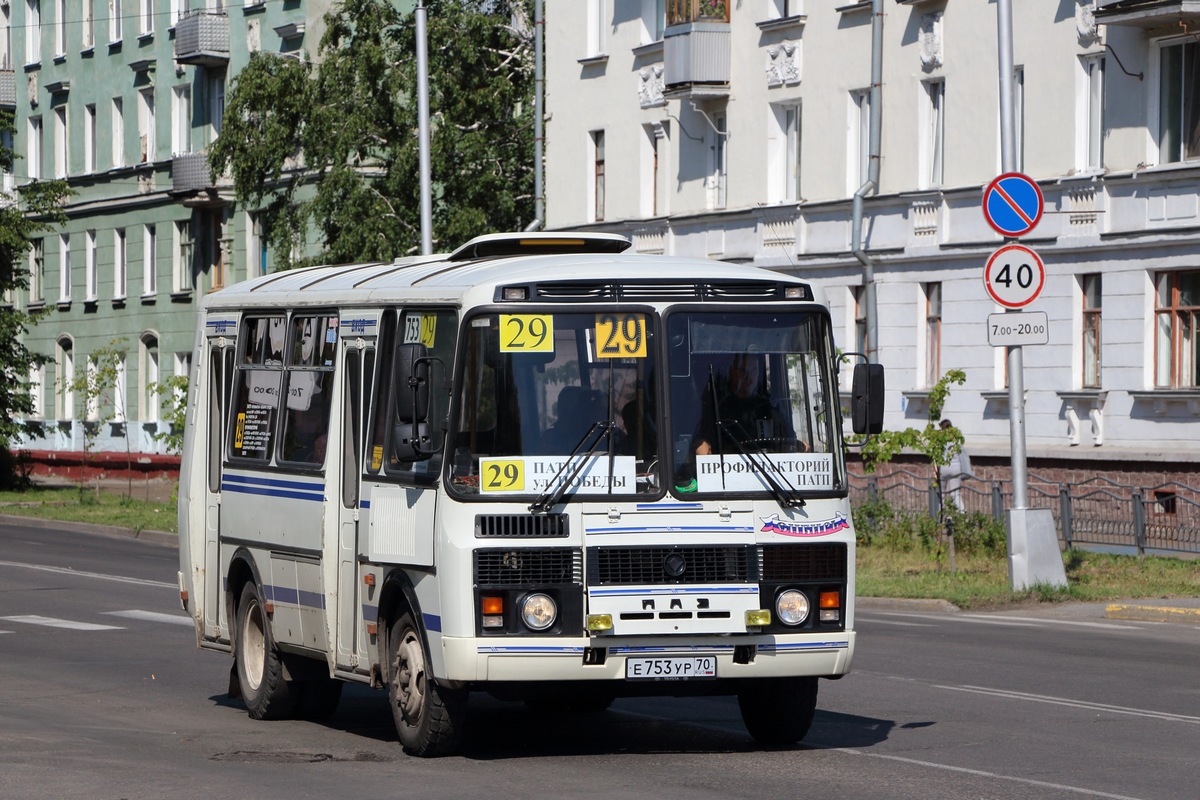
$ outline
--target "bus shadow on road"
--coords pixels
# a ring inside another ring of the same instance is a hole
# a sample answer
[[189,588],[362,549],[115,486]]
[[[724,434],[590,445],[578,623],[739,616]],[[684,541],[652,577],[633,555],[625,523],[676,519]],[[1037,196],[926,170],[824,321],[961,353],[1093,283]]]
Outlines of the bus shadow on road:
[[813,725],[804,743],[812,747],[831,748],[862,748],[874,746],[887,740],[891,732],[897,728],[909,729],[932,726],[934,722],[914,722],[898,725],[895,721],[834,712],[829,712],[818,710],[815,716]]

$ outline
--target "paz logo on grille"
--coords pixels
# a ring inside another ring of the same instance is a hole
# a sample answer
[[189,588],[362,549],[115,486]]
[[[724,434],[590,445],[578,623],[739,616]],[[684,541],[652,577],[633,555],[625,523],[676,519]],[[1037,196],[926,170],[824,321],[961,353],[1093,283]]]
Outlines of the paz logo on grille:
[[671,552],[663,560],[663,570],[666,575],[673,578],[679,578],[684,574],[686,567],[686,559],[680,552]]

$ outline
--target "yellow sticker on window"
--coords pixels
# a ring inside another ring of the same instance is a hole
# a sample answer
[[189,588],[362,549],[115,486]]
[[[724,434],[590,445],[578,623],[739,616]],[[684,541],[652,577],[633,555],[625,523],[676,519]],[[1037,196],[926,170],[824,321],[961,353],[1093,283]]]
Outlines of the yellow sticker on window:
[[525,492],[525,462],[520,459],[480,459],[480,492]]
[[383,453],[383,446],[374,446],[372,450],[370,468],[372,472],[376,472],[382,467]]
[[405,315],[403,344],[410,344],[421,343],[430,349],[434,346],[437,318],[435,314],[410,313]]
[[500,315],[500,352],[554,352],[553,333],[553,317],[549,315]]
[[624,313],[626,314],[607,313],[596,315],[595,330],[595,346],[597,358],[645,358],[647,353],[646,334],[646,317],[642,314]]

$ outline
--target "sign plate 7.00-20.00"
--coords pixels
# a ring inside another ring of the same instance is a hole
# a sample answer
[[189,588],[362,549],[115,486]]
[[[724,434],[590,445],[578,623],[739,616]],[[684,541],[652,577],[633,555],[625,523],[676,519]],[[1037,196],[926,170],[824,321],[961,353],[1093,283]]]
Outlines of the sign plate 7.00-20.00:
[[985,268],[984,281],[987,292],[1001,306],[1012,309],[1022,308],[1038,297],[1045,283],[1045,267],[1039,256],[1029,248],[1018,244],[1009,244],[998,249],[989,259]]

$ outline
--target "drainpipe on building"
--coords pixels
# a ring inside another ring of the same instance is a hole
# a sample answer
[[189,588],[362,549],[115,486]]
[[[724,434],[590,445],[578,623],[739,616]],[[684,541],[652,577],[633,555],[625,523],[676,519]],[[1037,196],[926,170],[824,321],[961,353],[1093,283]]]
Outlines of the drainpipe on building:
[[543,226],[545,217],[543,176],[544,172],[543,157],[544,133],[544,77],[543,56],[544,0],[535,0],[534,15],[535,61],[534,135],[534,149],[535,213],[534,218],[524,230],[529,231],[537,231]]
[[852,232],[851,252],[863,266],[863,279],[867,334],[867,358],[870,363],[878,363],[878,321],[874,272],[874,264],[866,252],[862,242],[862,230],[864,197],[869,193],[878,191],[880,170],[882,57],[883,37],[883,0],[872,0],[872,41],[870,98],[868,178],[853,195]]

